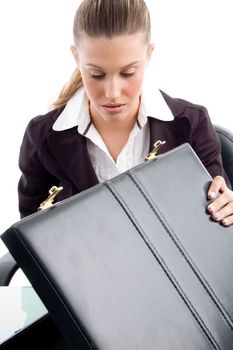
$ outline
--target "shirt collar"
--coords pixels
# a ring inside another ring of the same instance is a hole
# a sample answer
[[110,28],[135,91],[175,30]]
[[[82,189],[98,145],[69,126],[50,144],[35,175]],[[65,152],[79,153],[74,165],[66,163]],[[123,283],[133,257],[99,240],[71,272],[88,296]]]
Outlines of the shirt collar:
[[[58,131],[62,131],[77,126],[78,130],[81,134],[85,134],[90,125],[90,121],[89,106],[88,98],[85,92],[84,87],[80,87],[74,95],[68,102],[66,106],[56,121],[53,125],[53,130]],[[170,121],[174,119],[174,117],[162,95],[159,89],[152,90],[144,87],[143,89],[141,103],[138,118],[140,125],[144,124],[144,120],[148,117],[155,118],[164,121]]]

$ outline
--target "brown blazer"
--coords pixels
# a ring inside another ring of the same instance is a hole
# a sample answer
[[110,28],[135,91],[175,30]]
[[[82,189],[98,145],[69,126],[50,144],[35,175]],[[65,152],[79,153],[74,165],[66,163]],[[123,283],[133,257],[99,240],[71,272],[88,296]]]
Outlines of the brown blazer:
[[[89,157],[86,145],[86,138],[78,133],[76,127],[63,131],[54,131],[52,127],[55,121],[63,110],[62,108],[51,111],[44,115],[38,116],[32,119],[27,126],[20,150],[19,162],[19,166],[22,172],[18,187],[19,201],[19,210],[22,218],[36,211],[39,205],[48,195],[48,190],[54,185],[63,186],[63,190],[58,196],[57,200],[62,200],[89,188],[97,184],[98,180]],[[193,148],[213,178],[215,175],[221,175],[225,177],[228,184],[229,183],[222,166],[220,143],[213,127],[210,121],[206,108],[180,99],[173,98],[162,92],[164,97],[174,116],[174,121],[163,121],[149,117],[150,137],[150,150],[157,139],[166,140],[166,145],[162,148],[161,152],[165,152],[183,143],[188,142]]]

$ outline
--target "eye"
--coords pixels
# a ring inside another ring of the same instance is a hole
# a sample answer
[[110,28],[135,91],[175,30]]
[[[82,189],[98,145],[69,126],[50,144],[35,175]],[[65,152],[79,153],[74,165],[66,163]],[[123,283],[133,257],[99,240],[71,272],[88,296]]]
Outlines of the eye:
[[122,76],[126,78],[128,78],[132,77],[135,73],[136,72],[124,73],[122,71],[121,76]]
[[101,74],[95,75],[96,74],[91,74],[91,78],[97,80],[101,80],[106,76],[103,74],[99,75]]

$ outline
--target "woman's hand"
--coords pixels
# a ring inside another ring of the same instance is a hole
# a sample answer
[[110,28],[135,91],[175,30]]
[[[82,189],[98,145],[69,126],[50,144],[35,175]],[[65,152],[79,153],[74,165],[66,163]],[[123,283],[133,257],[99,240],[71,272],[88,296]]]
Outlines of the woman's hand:
[[233,224],[233,192],[228,188],[224,179],[222,176],[216,176],[213,180],[208,191],[208,199],[214,201],[208,205],[207,209],[211,215],[214,220],[220,222],[225,226],[229,226],[229,225]]

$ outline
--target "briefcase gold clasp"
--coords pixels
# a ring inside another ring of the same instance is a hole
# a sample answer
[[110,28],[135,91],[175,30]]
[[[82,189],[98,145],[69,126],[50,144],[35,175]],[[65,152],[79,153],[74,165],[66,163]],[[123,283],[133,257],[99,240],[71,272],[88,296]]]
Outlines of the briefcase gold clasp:
[[64,188],[62,187],[52,186],[49,191],[49,196],[42,202],[38,208],[38,211],[44,210],[52,206],[53,206],[53,202],[58,193]]
[[165,141],[163,141],[159,140],[155,142],[154,145],[153,149],[152,150],[145,158],[146,161],[149,160],[155,159],[159,150],[162,146],[163,145],[167,142]]

